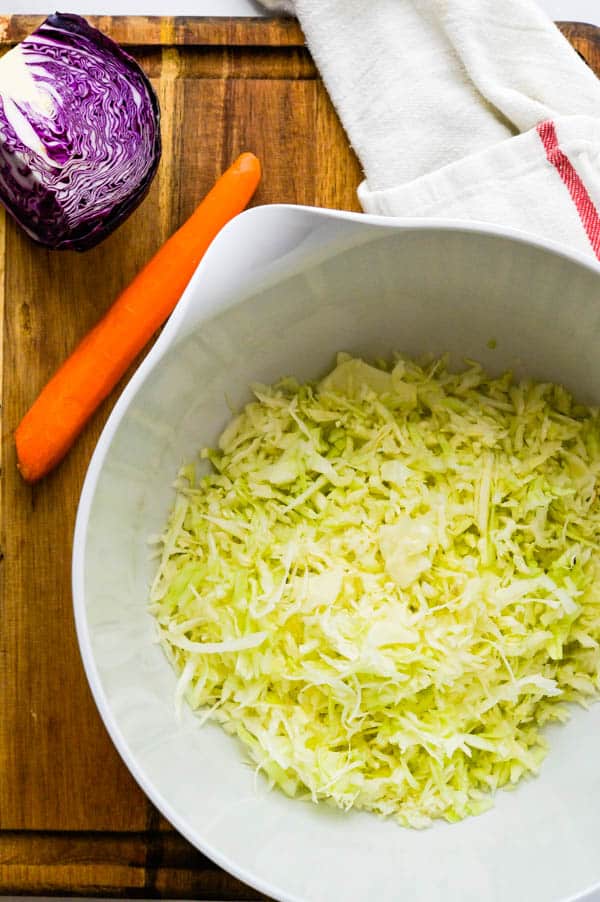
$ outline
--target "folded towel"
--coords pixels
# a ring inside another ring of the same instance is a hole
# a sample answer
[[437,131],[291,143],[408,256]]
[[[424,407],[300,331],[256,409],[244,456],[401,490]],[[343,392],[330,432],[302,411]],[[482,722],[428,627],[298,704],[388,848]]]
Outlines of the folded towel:
[[315,61],[364,169],[365,179],[357,191],[365,212],[408,217],[429,216],[475,220],[505,225],[560,241],[563,245],[600,257],[600,82],[533,0],[294,0],[263,0],[268,7],[296,11]]

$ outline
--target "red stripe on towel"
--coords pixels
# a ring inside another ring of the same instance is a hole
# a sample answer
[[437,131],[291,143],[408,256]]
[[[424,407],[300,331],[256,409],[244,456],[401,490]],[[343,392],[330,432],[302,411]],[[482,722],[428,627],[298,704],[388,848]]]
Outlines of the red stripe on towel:
[[549,120],[538,125],[537,130],[544,147],[548,161],[553,165],[566,186],[575,205],[582,223],[596,256],[600,261],[600,215],[581,179],[569,159],[560,148],[554,123]]

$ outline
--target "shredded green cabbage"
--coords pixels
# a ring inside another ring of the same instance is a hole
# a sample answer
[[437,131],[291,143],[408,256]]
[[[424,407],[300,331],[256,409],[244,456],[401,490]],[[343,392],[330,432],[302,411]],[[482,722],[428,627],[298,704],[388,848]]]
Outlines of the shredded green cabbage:
[[422,366],[403,358],[376,366],[339,354],[337,367],[321,382],[301,385],[292,379],[254,387],[255,400],[224,430],[217,449],[203,451],[214,471],[198,478],[192,465],[180,473],[175,506],[159,543],[160,563],[150,598],[162,645],[179,674],[177,701],[205,711],[241,740],[258,769],[287,794],[372,811],[416,828],[440,816],[452,822],[491,807],[494,790],[537,772],[546,752],[543,725],[568,718],[567,701],[589,705],[600,689],[600,411],[578,405],[562,386],[514,381],[510,374],[493,380],[475,363],[454,375],[443,360]]

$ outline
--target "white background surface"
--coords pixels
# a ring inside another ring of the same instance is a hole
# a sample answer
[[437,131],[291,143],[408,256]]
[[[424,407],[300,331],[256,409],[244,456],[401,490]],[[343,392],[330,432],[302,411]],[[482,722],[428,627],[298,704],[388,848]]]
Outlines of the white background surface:
[[[62,11],[77,12],[84,14],[159,14],[182,15],[220,15],[224,16],[243,15],[261,15],[261,9],[255,0],[53,0],[0,0],[0,13],[49,13],[57,8]],[[578,21],[586,21],[600,26],[600,0],[537,0],[540,4],[555,20]]]

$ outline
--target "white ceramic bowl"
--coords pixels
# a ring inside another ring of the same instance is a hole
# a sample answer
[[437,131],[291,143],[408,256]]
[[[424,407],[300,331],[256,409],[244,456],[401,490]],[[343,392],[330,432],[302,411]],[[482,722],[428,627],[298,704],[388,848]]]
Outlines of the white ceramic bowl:
[[412,902],[557,902],[586,896],[600,885],[600,705],[588,712],[577,711],[567,726],[550,730],[552,749],[539,778],[522,783],[514,793],[501,792],[492,811],[452,826],[442,823],[418,833],[366,814],[344,814],[270,793],[244,762],[239,745],[211,723],[201,729],[187,712],[179,724],[173,710],[174,675],[153,639],[153,625],[145,607],[152,569],[145,540],[163,526],[172,498],[171,483],[180,465],[214,440],[229,417],[226,397],[238,405],[248,397],[247,384],[293,374],[302,379],[323,374],[338,349],[373,357],[399,350],[410,354],[450,352],[456,361],[471,356],[495,372],[509,366],[535,377],[563,382],[584,401],[600,403],[600,265],[508,231],[448,222],[386,220],[305,208],[267,207],[248,211],[228,226],[210,249],[153,351],[127,386],[100,439],[82,493],[75,535],[73,580],[76,621],[84,664],[98,707],[115,744],[137,781],[172,824],[205,854],[243,880],[277,899],[310,902],[359,902],[403,899]]

